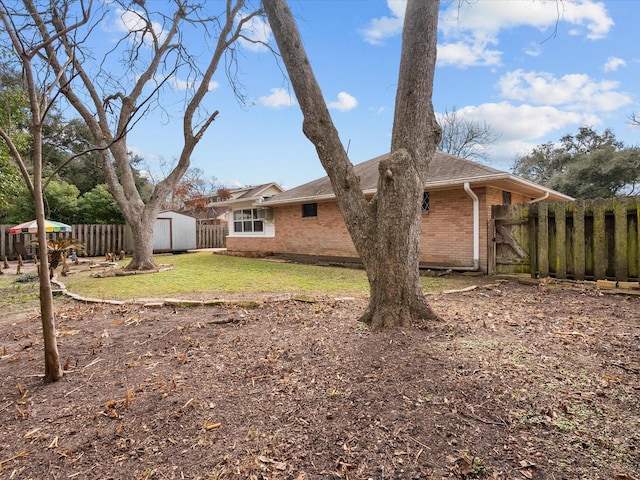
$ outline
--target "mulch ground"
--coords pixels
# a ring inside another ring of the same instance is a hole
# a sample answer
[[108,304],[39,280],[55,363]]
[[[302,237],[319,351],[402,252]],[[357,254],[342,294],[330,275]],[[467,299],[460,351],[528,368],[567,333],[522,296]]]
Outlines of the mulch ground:
[[594,286],[561,284],[527,285],[510,281],[478,287],[471,291],[429,296],[434,309],[443,317],[441,322],[374,334],[355,321],[366,305],[366,299],[325,300],[309,303],[290,300],[260,303],[255,309],[237,306],[145,308],[139,305],[110,306],[69,303],[58,310],[59,349],[67,373],[61,381],[48,385],[42,383],[43,359],[39,319],[34,315],[5,317],[0,324],[0,479],[444,479],[640,479],[640,301],[637,297],[604,295]]

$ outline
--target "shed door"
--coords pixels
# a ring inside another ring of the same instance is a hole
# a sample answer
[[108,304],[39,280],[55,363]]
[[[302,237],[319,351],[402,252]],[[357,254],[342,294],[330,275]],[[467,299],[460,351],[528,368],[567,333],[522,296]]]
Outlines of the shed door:
[[153,245],[154,251],[172,251],[173,244],[172,239],[172,218],[157,218],[154,225],[153,238]]

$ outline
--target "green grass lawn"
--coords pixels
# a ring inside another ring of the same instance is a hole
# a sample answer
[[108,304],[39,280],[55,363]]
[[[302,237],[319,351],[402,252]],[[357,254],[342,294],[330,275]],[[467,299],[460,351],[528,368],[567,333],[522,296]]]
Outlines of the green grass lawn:
[[[171,264],[173,269],[159,273],[97,278],[91,276],[99,270],[89,268],[89,262],[72,267],[73,274],[65,277],[58,276],[70,292],[86,297],[103,299],[126,300],[146,298],[219,299],[251,298],[253,296],[287,294],[327,297],[363,296],[368,294],[369,288],[364,270],[347,268],[315,266],[212,254],[210,251],[177,255],[159,255],[154,258],[158,264]],[[39,294],[38,281],[20,282],[13,268],[5,271],[7,275],[0,275],[0,312],[7,314],[37,309]],[[432,292],[465,287],[479,281],[478,279],[458,276],[446,277],[422,277],[422,285],[425,291]],[[35,267],[27,266],[31,274],[35,275]],[[120,265],[124,265],[130,260],[124,260]]]
[[[369,290],[364,270],[335,267],[327,267],[276,262],[267,260],[218,255],[206,251],[179,255],[160,255],[155,257],[157,264],[171,264],[175,268],[161,273],[95,278],[84,272],[60,278],[71,292],[87,297],[123,300],[138,298],[223,298],[227,296],[243,296],[286,293],[319,296],[365,296]],[[423,277],[423,286],[426,291],[454,288],[453,279]],[[473,280],[467,278],[467,284]]]

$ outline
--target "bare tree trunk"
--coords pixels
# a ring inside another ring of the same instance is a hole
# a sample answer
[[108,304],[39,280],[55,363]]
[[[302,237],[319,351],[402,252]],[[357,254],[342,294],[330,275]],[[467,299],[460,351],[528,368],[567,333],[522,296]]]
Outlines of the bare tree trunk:
[[303,47],[299,32],[285,0],[263,0],[264,8],[304,116],[303,131],[315,146],[321,162],[327,172],[353,242],[366,268],[371,290],[369,306],[361,319],[375,330],[407,325],[412,321],[438,318],[431,310],[421,289],[419,273],[419,253],[421,218],[421,201],[429,165],[440,136],[431,101],[436,54],[436,38],[439,1],[409,0],[405,17],[402,53],[390,158],[380,163],[380,176],[376,195],[371,202],[366,203],[360,184],[337,133]]
[[137,222],[131,222],[129,225],[131,229],[133,237],[134,245],[131,262],[126,266],[126,270],[132,271],[139,270],[149,270],[156,269],[157,266],[153,258],[153,228],[156,216],[149,216]]
[[375,234],[362,239],[361,256],[368,274],[371,289],[369,306],[359,321],[369,324],[371,329],[378,330],[401,326],[407,326],[413,321],[437,318],[430,308],[422,291],[419,272],[419,254],[421,219],[422,182],[408,161],[406,151],[400,150],[393,153],[388,159],[381,161],[379,168],[378,198],[373,203],[376,209],[375,220]]
[[35,125],[33,129],[33,142],[34,176],[32,196],[33,196],[38,231],[37,235],[38,241],[38,253],[41,263],[39,271],[39,287],[41,320],[43,332],[44,354],[44,362],[45,366],[44,381],[48,383],[55,382],[63,377],[63,370],[60,363],[60,358],[57,343],[51,279],[49,275],[47,239],[45,228],[45,212],[42,185],[42,138],[40,125]]

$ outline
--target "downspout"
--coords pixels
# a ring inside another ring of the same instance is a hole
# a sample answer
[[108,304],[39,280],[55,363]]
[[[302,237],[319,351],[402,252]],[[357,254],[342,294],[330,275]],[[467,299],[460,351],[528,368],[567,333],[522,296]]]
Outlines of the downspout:
[[535,203],[546,200],[549,196],[549,192],[547,191],[546,191],[543,196],[533,199],[529,202],[530,204]]
[[469,182],[464,182],[464,189],[465,191],[473,201],[473,271],[478,271],[480,264],[480,245],[479,210],[479,200],[476,194],[471,189]]

